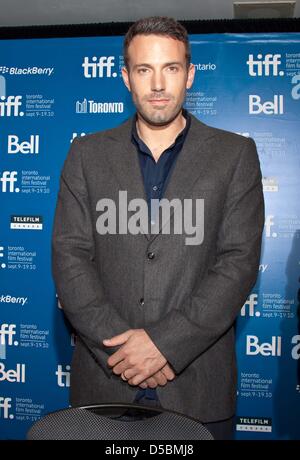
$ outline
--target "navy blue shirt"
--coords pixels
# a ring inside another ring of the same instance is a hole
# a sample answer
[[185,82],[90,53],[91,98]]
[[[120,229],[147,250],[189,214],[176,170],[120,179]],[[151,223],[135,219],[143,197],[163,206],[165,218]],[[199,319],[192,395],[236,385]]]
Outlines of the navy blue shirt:
[[[160,156],[157,162],[155,160],[150,150],[144,142],[139,137],[136,126],[137,114],[134,116],[132,127],[132,136],[131,141],[136,146],[138,154],[148,205],[149,212],[150,214],[150,207],[151,199],[156,199],[160,200],[163,196],[167,185],[179,154],[182,148],[190,127],[191,122],[191,118],[188,112],[183,108],[182,113],[186,120],[186,127],[177,135],[175,142],[166,149]],[[140,388],[136,395],[135,402],[139,401],[144,397],[149,401],[157,398],[156,390],[151,388],[143,389]]]
[[150,205],[151,199],[156,199],[160,200],[163,196],[172,171],[175,165],[178,156],[182,148],[190,126],[191,118],[188,112],[183,108],[182,113],[186,120],[186,126],[178,135],[174,143],[167,148],[160,156],[157,162],[155,160],[149,148],[139,137],[136,126],[137,115],[134,116],[132,127],[132,141],[137,148],[141,170],[143,178],[146,195],[149,209]]

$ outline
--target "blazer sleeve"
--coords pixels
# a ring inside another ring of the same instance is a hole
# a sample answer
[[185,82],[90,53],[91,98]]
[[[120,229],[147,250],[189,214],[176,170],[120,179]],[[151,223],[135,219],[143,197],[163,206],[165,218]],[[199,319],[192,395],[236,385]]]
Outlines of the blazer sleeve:
[[94,260],[94,239],[88,194],[82,167],[81,144],[76,137],[72,144],[61,173],[60,184],[55,214],[52,239],[52,270],[58,296],[65,314],[79,337],[85,344],[91,353],[108,377],[112,376],[112,371],[107,365],[108,356],[115,352],[117,348],[107,348],[102,344],[102,340],[121,333],[129,329],[128,325],[116,312],[113,306],[106,297]]
[[261,243],[264,221],[264,202],[260,166],[254,139],[245,139],[242,149],[229,186],[224,209],[222,222],[218,233],[217,254],[215,264],[209,268],[205,276],[195,287],[184,305],[176,306],[160,321],[145,328],[147,333],[177,373],[181,371],[210,347],[232,326],[239,312],[256,281],[260,259]]

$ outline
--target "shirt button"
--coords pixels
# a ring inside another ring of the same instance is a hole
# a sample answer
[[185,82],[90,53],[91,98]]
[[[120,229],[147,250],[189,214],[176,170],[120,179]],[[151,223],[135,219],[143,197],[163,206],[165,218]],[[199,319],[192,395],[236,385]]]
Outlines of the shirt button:
[[155,255],[153,252],[149,252],[147,255],[148,259],[151,259],[149,260],[154,259]]
[[141,306],[144,306],[145,303],[144,298],[141,298],[139,302]]

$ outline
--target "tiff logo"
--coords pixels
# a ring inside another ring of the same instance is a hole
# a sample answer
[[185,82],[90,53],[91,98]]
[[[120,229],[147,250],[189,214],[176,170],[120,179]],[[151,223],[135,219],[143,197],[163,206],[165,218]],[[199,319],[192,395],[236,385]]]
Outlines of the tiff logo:
[[1,417],[3,413],[3,418],[5,419],[9,418],[13,420],[14,416],[13,414],[9,414],[9,409],[12,407],[10,403],[12,402],[11,398],[8,398],[0,397],[0,417]]
[[63,367],[62,365],[58,365],[57,371],[55,373],[57,376],[57,383],[59,387],[70,387],[70,365],[66,365],[66,371],[63,371]]
[[[0,268],[6,268],[6,263],[3,263],[1,259],[4,257],[4,247],[2,246],[0,246]],[[1,349],[1,344],[0,346],[0,351]]]
[[1,97],[0,95],[0,117],[4,117],[6,116],[8,117],[13,116],[17,117],[20,116],[20,117],[24,116],[24,112],[19,110],[22,105],[22,95],[14,96],[11,95],[7,97],[2,95]]
[[260,316],[260,312],[258,311],[255,312],[255,305],[256,307],[258,303],[257,301],[258,295],[256,294],[251,294],[248,298],[246,302],[244,304],[241,310],[241,316],[246,316],[246,308],[248,311],[248,316],[253,317],[255,316],[258,317]]
[[10,193],[14,192],[18,192],[17,193],[21,190],[19,188],[15,188],[15,182],[17,182],[17,171],[3,171],[2,177],[0,177],[0,181],[2,182],[2,192],[7,192],[7,184],[9,184],[9,191]]
[[94,56],[91,63],[88,57],[84,57],[84,61],[82,65],[84,72],[84,78],[98,78],[109,77],[107,78],[113,77],[113,78],[117,77],[117,73],[115,72],[112,73],[112,68],[115,66],[114,61],[114,56],[102,56],[98,58]]
[[[254,77],[259,76],[283,76],[285,71],[280,70],[279,72],[279,67],[281,63],[281,54],[266,54],[264,57],[262,54],[258,54],[255,60],[253,54],[250,54],[247,63],[249,71],[249,75]],[[270,72],[271,69],[271,74]]]
[[[0,328],[0,344],[3,346],[7,345],[6,344],[11,346],[12,345],[16,346],[18,345],[18,341],[13,341],[13,337],[16,333],[15,328],[16,330],[16,325],[14,324],[9,324],[3,323]],[[6,339],[7,336],[7,341]]]

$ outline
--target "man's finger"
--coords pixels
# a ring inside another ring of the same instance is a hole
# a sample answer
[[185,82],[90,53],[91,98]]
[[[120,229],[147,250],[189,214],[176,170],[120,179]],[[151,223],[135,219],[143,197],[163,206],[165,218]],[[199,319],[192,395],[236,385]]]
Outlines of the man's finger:
[[145,375],[137,374],[127,381],[129,385],[136,386],[138,385],[144,381],[147,381],[145,380],[150,379],[150,377],[146,378],[148,379],[144,378],[146,377]]
[[166,377],[169,381],[174,379],[175,378],[175,374],[168,364],[166,364],[161,370],[162,372]]
[[133,333],[129,330],[130,331],[125,331],[124,333],[117,335],[109,339],[105,339],[103,340],[103,344],[106,346],[116,346],[121,345],[127,342],[127,341],[132,334]]
[[[123,380],[127,380],[127,381],[131,379],[136,375],[139,373],[133,369],[130,369],[128,368],[124,370],[121,374],[121,376]],[[113,370],[114,372],[114,369]]]
[[161,386],[165,386],[166,385],[168,380],[167,379],[165,375],[160,371],[159,371],[153,375],[152,378],[154,378],[156,380],[157,384]]
[[156,388],[158,385],[158,384],[155,378],[152,376],[153,377],[149,377],[146,381],[146,382],[148,386],[148,387],[152,388]]
[[146,382],[143,382],[138,386],[144,389],[146,389],[148,386]]
[[117,375],[119,375],[123,373],[126,369],[130,369],[130,366],[129,368],[128,364],[124,358],[123,360],[119,362],[116,366],[113,367],[113,372]]
[[114,367],[115,366],[123,360],[125,359],[125,356],[122,350],[123,349],[120,349],[108,358],[107,363],[110,367]]

